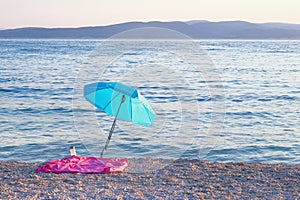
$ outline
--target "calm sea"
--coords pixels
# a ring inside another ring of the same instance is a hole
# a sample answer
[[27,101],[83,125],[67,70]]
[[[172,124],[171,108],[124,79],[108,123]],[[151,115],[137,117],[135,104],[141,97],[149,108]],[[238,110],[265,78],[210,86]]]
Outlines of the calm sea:
[[198,158],[210,161],[235,161],[278,163],[300,163],[300,41],[215,40],[181,41],[112,41],[90,40],[0,40],[0,160],[35,161],[44,161],[63,158],[69,155],[69,146],[75,146],[79,155],[99,155],[108,134],[113,118],[96,109],[85,100],[82,94],[83,85],[99,81],[119,81],[138,88],[143,95],[153,106],[157,115],[156,121],[150,128],[126,122],[119,121],[105,156],[120,157]]

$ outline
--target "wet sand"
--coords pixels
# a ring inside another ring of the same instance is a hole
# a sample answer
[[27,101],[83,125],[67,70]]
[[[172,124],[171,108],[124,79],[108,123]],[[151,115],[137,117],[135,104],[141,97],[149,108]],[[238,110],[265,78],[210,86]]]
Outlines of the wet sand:
[[[197,160],[180,159],[175,161],[171,160],[145,158],[147,159],[129,159],[129,166],[125,172],[116,174],[70,174],[36,173],[33,171],[43,163],[4,162],[0,160],[0,199],[300,199],[300,164],[273,164],[251,163],[228,163],[208,162]],[[146,172],[143,168],[147,168]]]

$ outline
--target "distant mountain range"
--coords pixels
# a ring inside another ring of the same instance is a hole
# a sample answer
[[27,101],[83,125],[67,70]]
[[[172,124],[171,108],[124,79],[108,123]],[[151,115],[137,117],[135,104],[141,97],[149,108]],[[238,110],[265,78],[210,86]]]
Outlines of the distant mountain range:
[[157,21],[147,22],[130,22],[104,26],[103,26],[72,28],[47,28],[31,27],[0,30],[0,38],[44,38],[53,39],[57,38],[64,39],[103,39],[108,38],[118,33],[132,29],[137,28],[154,27],[165,28],[180,32],[194,39],[300,39],[300,24],[276,23],[252,23],[244,21],[229,21],[213,22],[202,20],[192,20],[194,21],[182,22],[178,21],[172,22],[161,22]]

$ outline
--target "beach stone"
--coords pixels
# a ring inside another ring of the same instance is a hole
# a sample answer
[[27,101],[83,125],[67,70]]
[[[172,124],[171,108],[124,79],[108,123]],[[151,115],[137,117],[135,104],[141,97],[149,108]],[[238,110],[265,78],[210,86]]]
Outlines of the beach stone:
[[[300,164],[275,164],[253,163],[229,163],[207,162],[201,160],[193,159],[167,160],[146,158],[145,161],[151,170],[129,171],[137,166],[141,166],[142,158],[130,160],[130,166],[124,173],[114,174],[70,174],[36,173],[33,171],[41,165],[40,163],[4,162],[0,160],[0,199],[296,199],[300,197]],[[166,163],[171,163],[170,165],[154,170],[157,165],[161,166]]]

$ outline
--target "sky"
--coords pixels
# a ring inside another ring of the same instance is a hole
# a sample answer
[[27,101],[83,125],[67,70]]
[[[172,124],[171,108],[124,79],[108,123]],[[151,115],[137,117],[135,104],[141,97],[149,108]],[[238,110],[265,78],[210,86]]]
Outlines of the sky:
[[256,23],[271,22],[279,22],[300,24],[300,0],[0,0],[0,28],[39,27],[68,27],[99,26],[113,24],[132,21],[181,21],[198,20],[221,21],[243,20]]

